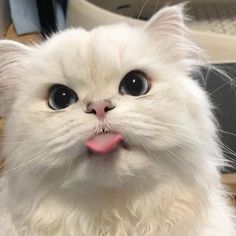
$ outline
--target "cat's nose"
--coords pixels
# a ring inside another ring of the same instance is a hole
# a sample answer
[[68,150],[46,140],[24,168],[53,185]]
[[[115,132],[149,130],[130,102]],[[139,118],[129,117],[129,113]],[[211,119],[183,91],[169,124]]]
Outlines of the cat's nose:
[[90,113],[94,114],[100,119],[104,118],[107,112],[115,108],[115,106],[108,100],[102,100],[98,101],[95,101],[88,104],[86,113]]

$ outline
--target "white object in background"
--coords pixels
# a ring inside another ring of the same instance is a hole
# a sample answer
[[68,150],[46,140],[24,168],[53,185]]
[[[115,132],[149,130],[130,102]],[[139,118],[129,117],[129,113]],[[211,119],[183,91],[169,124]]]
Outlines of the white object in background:
[[[103,9],[109,7],[106,5],[111,5],[111,2],[104,0],[103,2],[102,0],[98,1],[100,6],[104,4],[104,8],[102,8],[85,0],[68,0],[67,17],[67,27],[76,27],[80,26],[86,29],[91,29],[97,26],[106,24],[110,24],[120,22],[128,22],[134,24],[142,24],[143,21],[131,18],[126,16],[120,15],[108,10]],[[236,63],[236,37],[228,35],[192,30],[191,32],[193,40],[203,49],[205,50],[209,57],[211,63]],[[214,0],[210,0],[209,4],[214,4]],[[119,5],[123,5],[120,3],[123,1],[119,1]],[[145,8],[149,7],[147,5]]]
[[9,26],[10,22],[10,15],[9,4],[8,0],[0,0],[0,39],[4,38],[4,36],[8,26]]
[[[137,24],[142,23],[141,21],[124,16],[119,15],[104,9],[93,4],[85,0],[70,0],[68,1],[67,12],[67,26],[81,26],[87,29],[91,29],[97,26],[107,24],[111,24],[124,21],[131,23]],[[108,1],[103,1],[106,2]]]

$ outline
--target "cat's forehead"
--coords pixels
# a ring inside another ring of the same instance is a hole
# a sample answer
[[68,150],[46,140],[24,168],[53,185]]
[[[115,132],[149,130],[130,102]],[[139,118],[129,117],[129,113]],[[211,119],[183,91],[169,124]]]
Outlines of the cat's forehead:
[[138,62],[137,57],[140,46],[133,46],[140,43],[138,39],[139,35],[138,31],[130,27],[123,25],[119,25],[115,27],[101,27],[89,32],[79,29],[66,31],[54,37],[45,44],[42,49],[42,61],[52,65],[62,70],[65,75],[71,78],[78,77],[82,78],[87,77],[92,78],[98,76],[102,78],[118,72],[122,73],[136,66],[132,65]]
[[78,58],[83,58],[83,60],[92,61],[97,59],[104,59],[121,56],[122,49],[130,47],[134,42],[129,41],[132,39],[132,33],[135,31],[131,28],[125,27],[112,27],[101,27],[94,30],[90,32],[85,31],[81,29],[75,30],[69,30],[57,35],[47,42],[45,49],[45,55],[51,58],[57,58],[64,59],[67,55],[73,59]]
[[121,80],[128,73],[133,70],[140,70],[145,72],[150,71],[152,63],[155,64],[158,53],[154,53],[141,29],[132,27],[127,25],[107,26],[97,28],[89,32],[82,29],[74,29],[65,31],[54,36],[46,42],[36,49],[36,54],[33,59],[33,66],[27,67],[27,74],[32,75],[24,77],[27,82],[26,89],[35,90],[39,88],[47,88],[53,84],[63,84],[79,92],[80,97],[90,94],[100,94],[116,92]]

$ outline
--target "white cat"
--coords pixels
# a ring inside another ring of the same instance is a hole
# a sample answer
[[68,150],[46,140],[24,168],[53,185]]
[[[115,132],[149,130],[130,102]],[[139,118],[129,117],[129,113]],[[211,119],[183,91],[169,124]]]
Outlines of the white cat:
[[199,52],[197,48],[187,37],[183,18],[182,7],[178,5],[164,8],[142,27],[135,27],[124,24],[99,27],[89,32],[82,29],[72,29],[55,35],[45,43],[31,47],[8,41],[0,41],[0,83],[1,115],[6,117],[3,154],[5,158],[5,168],[1,178],[0,229],[0,236],[192,236],[236,236],[233,218],[233,210],[227,203],[227,193],[220,182],[219,168],[225,163],[218,143],[215,123],[207,96],[197,83],[189,75],[199,63],[193,56]]

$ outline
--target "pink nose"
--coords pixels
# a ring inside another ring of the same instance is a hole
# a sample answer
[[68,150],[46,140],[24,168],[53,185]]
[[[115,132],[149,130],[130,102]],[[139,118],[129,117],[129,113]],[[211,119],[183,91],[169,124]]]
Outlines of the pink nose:
[[107,112],[115,108],[115,106],[113,106],[111,102],[107,100],[103,100],[99,101],[93,102],[89,104],[86,112],[88,113],[92,113],[96,115],[99,119],[101,119],[105,117],[106,113]]

